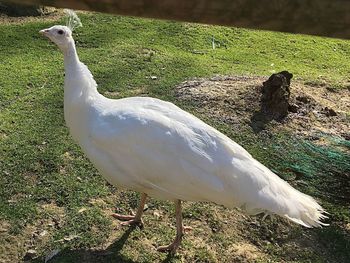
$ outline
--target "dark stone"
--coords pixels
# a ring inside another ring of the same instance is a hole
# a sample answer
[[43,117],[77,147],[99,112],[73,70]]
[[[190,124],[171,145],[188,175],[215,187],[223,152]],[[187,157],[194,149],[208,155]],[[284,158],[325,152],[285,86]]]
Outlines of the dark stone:
[[24,261],[28,261],[36,257],[37,255],[37,251],[33,249],[31,249],[27,251],[23,259]]
[[293,76],[292,74],[287,71],[283,71],[276,74],[271,75],[269,79],[263,83],[262,91],[261,104],[261,108],[262,112],[268,115],[273,119],[278,120],[282,119],[288,115],[289,102],[290,94],[290,82]]
[[336,116],[337,116],[337,113],[331,108],[325,107],[323,111],[324,111],[324,113],[327,117]]
[[305,104],[309,104],[311,101],[309,97],[305,96],[300,96],[296,97],[296,100]]
[[333,93],[337,92],[337,89],[333,87],[326,87],[327,90],[331,92],[335,92]]
[[350,134],[346,133],[343,133],[342,136],[344,139],[350,141]]
[[291,104],[290,106],[289,104],[288,111],[293,113],[297,113],[300,107],[299,106],[295,104]]
[[260,132],[264,130],[267,124],[274,120],[277,121],[281,121],[287,116],[289,111],[294,112],[298,112],[299,108],[299,105],[289,105],[290,91],[290,82],[293,76],[292,74],[287,71],[283,71],[276,74],[271,75],[268,80],[263,83],[263,86],[260,90],[262,94],[260,104],[260,110],[254,113],[250,120],[250,125],[255,132]]

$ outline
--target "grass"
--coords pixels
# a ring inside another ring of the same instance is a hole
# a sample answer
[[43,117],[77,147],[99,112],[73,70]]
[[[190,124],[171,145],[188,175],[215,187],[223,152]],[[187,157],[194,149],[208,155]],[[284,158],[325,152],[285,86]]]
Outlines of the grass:
[[[290,226],[279,219],[256,223],[255,219],[245,217],[237,212],[207,204],[185,204],[184,215],[186,223],[199,226],[185,240],[180,254],[172,258],[156,253],[153,246],[167,243],[173,238],[174,230],[169,226],[173,221],[173,206],[169,203],[151,199],[145,218],[146,227],[143,231],[123,229],[107,215],[116,209],[126,213],[137,205],[138,197],[136,193],[118,190],[107,184],[83,155],[77,145],[72,141],[64,124],[63,113],[63,59],[58,49],[38,34],[39,30],[61,21],[38,21],[19,24],[0,24],[0,159],[0,224],[1,230],[0,253],[6,262],[20,261],[30,247],[35,247],[41,260],[50,250],[58,248],[62,250],[51,262],[152,262],[157,261],[172,262],[227,262],[231,261],[314,262],[345,262],[349,257],[349,229],[343,228],[350,223],[347,204],[337,204],[330,198],[317,194],[335,216],[336,224],[327,229],[307,231],[295,226]],[[81,60],[88,65],[99,85],[100,92],[116,98],[144,94],[172,101],[195,113],[194,106],[175,100],[173,89],[177,84],[189,78],[211,76],[218,74],[268,75],[275,71],[288,70],[306,82],[325,83],[331,87],[344,88],[350,85],[350,41],[260,31],[130,18],[96,14],[80,14],[84,27],[77,30],[75,37]],[[262,162],[279,171],[282,176],[288,174],[278,161],[281,153],[291,162],[283,148],[274,146],[289,140],[283,135],[277,141],[248,132],[236,131],[205,116],[200,116],[250,150]],[[248,243],[258,248],[258,252],[254,250],[248,255],[237,252],[233,245]],[[311,187],[296,186],[310,194],[317,185],[312,179],[306,179]],[[330,170],[318,165],[315,176],[328,174]],[[304,244],[298,239],[306,233],[308,240],[313,240],[319,244]],[[310,166],[313,162],[312,155],[304,161]],[[294,147],[290,150],[305,152],[303,147]],[[213,36],[217,47],[212,49]],[[319,153],[327,160],[333,159]],[[158,76],[154,81],[150,76]]]

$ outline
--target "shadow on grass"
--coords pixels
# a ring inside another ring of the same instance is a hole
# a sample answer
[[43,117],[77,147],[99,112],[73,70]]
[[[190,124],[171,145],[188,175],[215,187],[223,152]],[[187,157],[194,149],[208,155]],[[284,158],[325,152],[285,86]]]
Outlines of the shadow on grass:
[[251,120],[250,124],[249,124],[255,133],[258,133],[264,130],[268,124],[272,121],[272,118],[270,118],[265,114],[262,112],[262,108],[260,111],[256,111],[252,117],[251,116]]
[[[136,227],[129,227],[123,234],[120,238],[104,250],[95,250],[97,251],[81,249],[76,250],[66,249],[61,252],[51,260],[49,262],[55,263],[62,262],[78,262],[93,263],[97,262],[101,263],[106,262],[123,262],[128,263],[137,262],[130,259],[120,254],[120,253],[129,237],[135,228]],[[43,262],[43,257],[39,260],[34,262]]]
[[329,254],[333,257],[328,259],[330,263],[332,259],[336,262],[349,262],[350,256],[350,231],[343,227],[334,224],[329,226],[328,228],[321,229],[316,232],[319,241],[326,249]]
[[[119,239],[112,244],[104,250],[93,250],[81,249],[73,250],[68,248],[61,251],[60,253],[49,260],[47,262],[54,263],[60,263],[64,262],[67,263],[71,262],[98,263],[116,262],[121,263],[134,263],[138,262],[131,259],[121,254],[123,248],[131,233],[135,230],[136,226],[128,228]],[[165,259],[160,262],[167,263],[173,262],[174,255],[169,253]],[[46,262],[45,257],[34,259],[33,263]]]

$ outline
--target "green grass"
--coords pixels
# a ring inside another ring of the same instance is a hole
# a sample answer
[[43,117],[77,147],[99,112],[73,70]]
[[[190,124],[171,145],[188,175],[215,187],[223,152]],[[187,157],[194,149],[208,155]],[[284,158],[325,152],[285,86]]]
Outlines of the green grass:
[[[38,34],[39,30],[57,23],[43,22],[0,25],[0,220],[8,225],[5,238],[0,240],[0,254],[12,255],[12,262],[24,257],[33,230],[47,229],[49,240],[33,239],[42,258],[50,249],[59,248],[64,249],[53,262],[77,262],[83,258],[92,262],[148,262],[165,260],[177,262],[218,262],[238,260],[230,250],[232,244],[251,238],[266,256],[261,260],[307,262],[332,260],[333,253],[337,254],[336,261],[340,262],[349,258],[349,233],[340,226],[349,223],[349,214],[346,204],[335,204],[331,198],[323,197],[319,192],[315,195],[325,202],[328,209],[335,214],[337,225],[324,230],[305,231],[316,240],[325,240],[318,249],[326,251],[320,257],[319,250],[310,244],[304,252],[302,244],[295,249],[294,256],[278,249],[280,242],[259,243],[267,237],[258,228],[253,230],[243,224],[240,235],[231,229],[235,222],[230,217],[227,224],[222,224],[222,219],[235,213],[223,208],[206,204],[188,204],[184,211],[185,221],[189,223],[202,223],[201,227],[185,239],[182,252],[173,258],[168,258],[155,252],[153,246],[170,242],[175,232],[167,224],[173,221],[173,208],[170,203],[151,200],[145,216],[146,227],[143,231],[122,229],[108,215],[116,205],[121,212],[128,212],[137,205],[138,194],[116,190],[105,182],[70,137],[64,124],[63,113],[63,57],[56,47]],[[84,27],[77,30],[75,37],[80,58],[90,68],[102,93],[109,92],[116,98],[144,94],[172,101],[195,113],[193,106],[174,99],[173,87],[187,79],[195,77],[208,77],[218,74],[268,75],[275,71],[288,70],[297,77],[309,82],[324,83],[335,88],[343,88],[350,85],[350,41],[240,29],[140,19],[94,14],[81,14]],[[291,164],[295,160],[289,157],[284,147],[275,147],[288,140],[285,136],[275,140],[248,132],[236,131],[205,116],[200,116],[250,150],[255,157],[287,177],[289,172],[279,162],[282,153]],[[305,153],[309,158],[303,160],[309,167],[313,162],[313,155],[307,154],[307,149],[295,146],[288,149]],[[309,193],[315,193],[314,189],[317,182],[312,179],[305,179],[311,187],[296,186]],[[297,227],[291,227],[292,234],[281,242],[287,243],[302,230]],[[315,169],[315,176],[332,172],[319,165]],[[152,211],[162,211],[162,219],[156,219]],[[110,252],[103,255],[90,251],[93,246],[99,251]],[[16,239],[26,244],[15,248]],[[275,229],[273,222],[268,222],[265,227]],[[212,37],[216,40],[216,49],[212,49]],[[333,160],[331,156],[319,154],[327,160]],[[14,252],[9,253],[7,243]],[[149,79],[153,75],[157,76],[156,80]]]

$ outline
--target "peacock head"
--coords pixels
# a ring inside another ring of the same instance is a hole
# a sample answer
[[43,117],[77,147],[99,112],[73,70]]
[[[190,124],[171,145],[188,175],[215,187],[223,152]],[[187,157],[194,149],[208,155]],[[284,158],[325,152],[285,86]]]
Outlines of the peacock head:
[[69,27],[60,25],[56,25],[49,28],[41,30],[38,32],[40,33],[48,38],[58,46],[63,52],[67,50],[72,42],[73,42],[72,33],[71,29]]
[[82,26],[82,24],[79,18],[76,13],[72,10],[68,9],[63,10],[66,14],[66,26],[60,25],[56,25],[46,29],[39,31],[42,34],[47,37],[52,41],[65,53],[69,51],[70,46],[71,48],[73,43],[74,46],[74,41],[72,37],[72,32],[77,28]]

